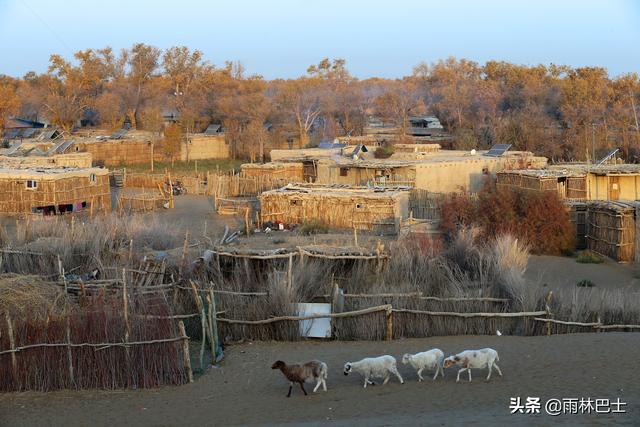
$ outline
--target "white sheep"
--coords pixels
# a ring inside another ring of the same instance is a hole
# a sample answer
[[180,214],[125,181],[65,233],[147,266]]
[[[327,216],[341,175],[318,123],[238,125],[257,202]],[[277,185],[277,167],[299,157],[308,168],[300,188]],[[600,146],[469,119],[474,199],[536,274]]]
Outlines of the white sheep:
[[466,370],[469,376],[469,382],[471,382],[471,369],[474,368],[479,369],[488,368],[488,374],[486,380],[490,379],[492,371],[492,368],[495,368],[499,375],[502,376],[501,370],[495,362],[500,360],[496,350],[489,348],[483,348],[485,349],[473,350],[467,350],[455,355],[447,357],[444,362],[444,368],[447,368],[452,365],[463,366],[458,372],[456,382],[459,382],[460,376],[461,373]]
[[369,378],[384,378],[383,385],[387,383],[390,378],[390,374],[394,374],[399,380],[401,384],[405,384],[397,369],[396,359],[392,356],[388,355],[382,355],[384,356],[366,358],[356,362],[347,362],[344,366],[344,374],[345,376],[354,371],[363,375],[364,379],[364,388],[366,388],[368,384],[375,385]]
[[404,354],[402,358],[402,364],[410,364],[413,368],[417,370],[418,380],[419,382],[424,380],[421,374],[424,369],[432,370],[435,369],[435,374],[433,378],[434,381],[437,377],[439,372],[444,379],[443,363],[444,353],[439,349],[435,348],[428,351],[412,354]]

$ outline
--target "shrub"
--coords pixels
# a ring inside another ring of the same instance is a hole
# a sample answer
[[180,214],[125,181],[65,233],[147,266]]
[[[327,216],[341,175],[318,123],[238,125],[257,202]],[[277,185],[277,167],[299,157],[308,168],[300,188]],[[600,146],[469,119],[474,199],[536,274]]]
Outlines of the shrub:
[[300,233],[304,235],[323,234],[327,234],[329,230],[327,226],[323,224],[316,220],[314,220],[303,223],[300,228]]
[[389,158],[394,152],[393,147],[389,145],[382,145],[384,146],[377,147],[374,153],[374,157],[377,158],[383,159],[385,158]]
[[577,283],[576,286],[579,287],[595,287],[595,283],[588,279],[583,279]]
[[440,204],[441,220],[441,228],[450,239],[458,229],[465,227],[480,226],[484,239],[493,239],[506,234],[510,234],[527,244],[533,253],[560,254],[571,252],[574,248],[574,230],[567,211],[557,194],[549,192],[537,193],[497,187],[492,181],[488,180],[475,200],[467,194],[456,194],[447,196]]
[[453,194],[449,195],[440,201],[439,205],[440,215],[440,228],[448,238],[453,237],[459,229],[471,226],[474,220],[477,207],[468,193],[463,193],[459,194]]
[[580,263],[591,264],[598,264],[604,262],[603,258],[591,251],[586,250],[581,252],[580,252],[576,258],[576,262]]

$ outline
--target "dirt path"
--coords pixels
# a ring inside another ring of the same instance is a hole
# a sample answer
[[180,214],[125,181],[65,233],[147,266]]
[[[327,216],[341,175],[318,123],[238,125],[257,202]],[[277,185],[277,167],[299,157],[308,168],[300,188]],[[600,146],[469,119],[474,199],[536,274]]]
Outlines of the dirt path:
[[[197,425],[335,425],[339,426],[402,425],[592,425],[638,425],[640,421],[640,375],[637,370],[640,333],[602,333],[543,337],[473,336],[441,337],[383,342],[341,342],[257,343],[228,347],[223,367],[210,369],[192,385],[151,390],[108,392],[72,392],[7,394],[0,396],[0,425],[105,426],[150,425],[158,426]],[[342,376],[343,362],[371,355],[390,354],[400,357],[404,352],[439,347],[447,353],[490,345],[499,351],[503,378],[496,376],[488,383],[483,382],[484,372],[474,371],[473,383],[455,383],[455,369],[449,368],[443,381],[417,383],[415,374],[404,365],[399,368],[407,383],[401,385],[395,380],[384,386],[369,387],[363,391],[360,376]],[[509,398],[518,396],[524,399],[528,396],[541,397],[543,402],[550,398],[586,397],[624,400],[627,404],[627,414],[540,416],[509,414]],[[270,363],[280,358],[290,361],[319,358],[329,363],[328,393],[319,393],[305,397],[296,388],[290,400],[285,397],[289,385],[278,371],[270,370]]]

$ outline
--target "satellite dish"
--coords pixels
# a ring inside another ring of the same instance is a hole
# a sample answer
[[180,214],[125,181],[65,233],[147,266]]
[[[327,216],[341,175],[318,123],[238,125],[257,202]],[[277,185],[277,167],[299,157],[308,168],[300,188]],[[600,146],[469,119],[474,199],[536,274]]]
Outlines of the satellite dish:
[[476,155],[476,150],[474,149],[472,149],[470,153],[472,156],[475,155]]

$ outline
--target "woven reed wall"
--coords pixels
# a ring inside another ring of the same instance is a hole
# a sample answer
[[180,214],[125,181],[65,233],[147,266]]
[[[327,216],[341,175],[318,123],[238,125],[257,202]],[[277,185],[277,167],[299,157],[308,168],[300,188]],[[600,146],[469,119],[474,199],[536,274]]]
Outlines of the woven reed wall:
[[31,213],[33,208],[85,202],[90,203],[93,210],[109,211],[111,206],[109,180],[109,175],[96,175],[96,182],[91,182],[89,176],[83,177],[63,177],[45,180],[34,178],[37,182],[37,189],[27,189],[26,184],[27,179],[23,178],[12,179],[8,178],[0,178],[0,212],[14,214]]
[[606,203],[591,203],[588,205],[587,218],[588,227],[587,240],[587,247],[592,250],[599,253],[621,262],[632,262],[635,258],[635,245],[636,231],[635,206],[630,203],[610,202]]
[[314,194],[307,194],[295,192],[282,192],[274,191],[264,193],[260,195],[261,216],[263,221],[277,221],[289,224],[301,224],[311,221],[317,221],[332,228],[345,229],[372,230],[394,233],[400,220],[400,202],[395,196],[387,195],[381,195],[377,197],[361,197],[347,193],[343,195],[322,193]]

